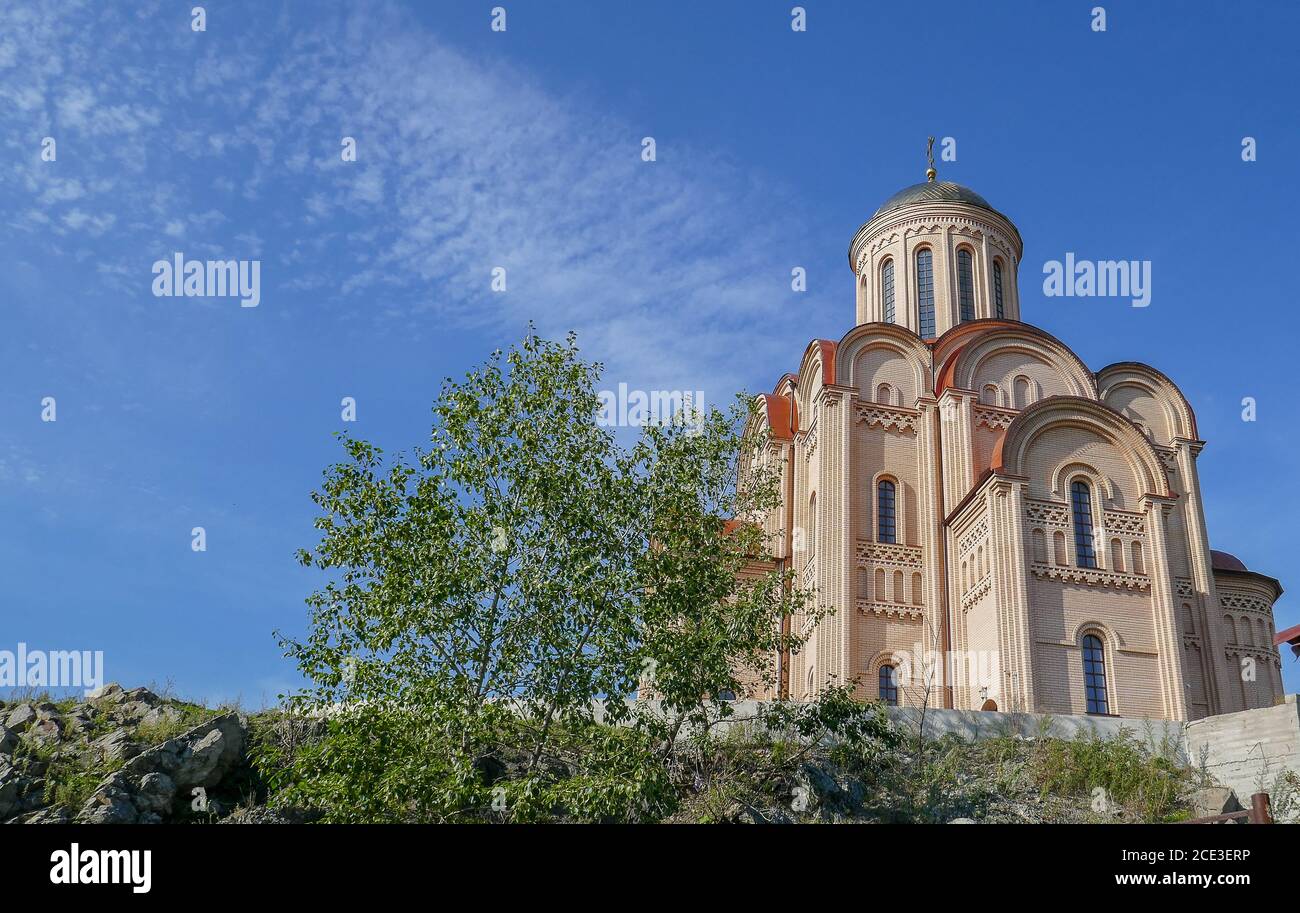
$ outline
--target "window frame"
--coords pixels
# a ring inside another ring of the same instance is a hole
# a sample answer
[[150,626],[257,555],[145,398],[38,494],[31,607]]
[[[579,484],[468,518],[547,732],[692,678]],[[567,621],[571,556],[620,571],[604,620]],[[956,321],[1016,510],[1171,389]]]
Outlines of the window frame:
[[1070,496],[1072,527],[1074,536],[1075,566],[1082,568],[1095,569],[1099,567],[1095,545],[1095,533],[1096,525],[1093,509],[1092,486],[1089,481],[1083,478],[1074,478],[1070,485]]
[[893,324],[896,319],[896,286],[895,277],[896,271],[893,257],[887,257],[882,263],[880,268],[881,286],[882,316],[883,322]]
[[881,702],[888,706],[900,707],[899,698],[899,690],[896,665],[888,663],[882,663],[877,670],[877,676],[878,696]]
[[[956,253],[957,264],[958,318],[960,323],[974,320],[976,316],[974,255],[971,249],[965,246],[959,246]],[[963,271],[963,262],[965,267]]]
[[1080,641],[1080,647],[1084,676],[1086,713],[1092,715],[1111,716],[1105,640],[1097,631],[1086,631]]
[[1005,307],[1002,276],[1003,272],[1000,258],[994,258],[993,263],[994,312],[994,316],[999,319],[1005,319]]
[[[887,544],[898,544],[898,486],[896,480],[890,477],[881,477],[876,480],[875,502],[876,536],[876,542]],[[886,506],[884,496],[885,486],[888,486],[888,538],[886,538],[885,512]]]
[[[927,246],[916,248],[914,253],[915,273],[915,282],[917,298],[917,333],[924,339],[936,338],[936,332],[934,254],[933,249]],[[923,270],[921,262],[924,256],[926,265]]]

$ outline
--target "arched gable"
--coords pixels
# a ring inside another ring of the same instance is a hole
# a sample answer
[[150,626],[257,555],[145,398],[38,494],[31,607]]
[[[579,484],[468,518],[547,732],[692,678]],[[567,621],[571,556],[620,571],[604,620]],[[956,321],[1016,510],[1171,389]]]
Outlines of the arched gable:
[[783,441],[792,440],[796,429],[793,419],[794,405],[789,398],[772,394],[761,394],[755,397],[756,411],[745,431],[747,435],[765,430],[772,440]]
[[896,393],[894,404],[912,408],[920,397],[927,395],[930,389],[930,357],[928,348],[914,333],[893,324],[871,323],[856,327],[843,337],[836,348],[836,382],[842,385],[855,387],[864,399],[875,401],[877,391],[882,384],[888,384]]
[[1169,445],[1177,438],[1198,440],[1195,415],[1190,405],[1180,390],[1166,375],[1147,365],[1135,362],[1122,362],[1108,366],[1097,373],[1098,390],[1101,401],[1149,431],[1152,439],[1156,444]]
[[812,415],[812,401],[822,386],[835,383],[836,371],[836,343],[826,340],[813,340],[806,349],[800,365],[797,384],[798,394],[796,402],[799,415]]
[[[1109,494],[1117,507],[1136,509],[1136,500],[1144,495],[1168,496],[1168,487],[1162,464],[1150,441],[1126,418],[1103,404],[1082,397],[1059,396],[1049,398],[1029,407],[1014,419],[995,446],[991,461],[994,471],[1029,478],[1047,487],[1060,484],[1057,475],[1067,476],[1071,463],[1082,464],[1107,477],[1111,487]],[[1105,445],[1090,455],[1079,456],[1080,447],[1090,447],[1095,441]],[[1127,478],[1115,468],[1127,468]]]
[[[968,329],[954,340],[943,339],[935,348],[936,363],[943,358],[936,385],[936,394],[949,387],[965,390],[982,391],[989,384],[998,386],[1005,401],[1015,408],[1023,408],[1031,402],[1055,396],[1074,396],[1094,400],[1098,399],[1096,379],[1074,352],[1049,334],[1023,324],[1013,324],[1006,321],[973,321],[962,328],[984,323],[983,332]],[[953,347],[952,342],[960,340],[960,345]]]

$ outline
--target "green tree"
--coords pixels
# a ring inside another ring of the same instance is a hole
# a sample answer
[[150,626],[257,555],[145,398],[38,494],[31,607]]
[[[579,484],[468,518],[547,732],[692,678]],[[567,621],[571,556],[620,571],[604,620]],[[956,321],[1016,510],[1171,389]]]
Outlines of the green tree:
[[[312,808],[331,820],[539,819],[556,815],[592,819],[655,818],[671,809],[673,801],[664,763],[682,726],[706,726],[729,708],[710,697],[740,690],[744,671],[770,681],[775,651],[801,643],[782,632],[781,617],[805,609],[803,596],[781,574],[739,575],[748,560],[769,551],[761,524],[757,522],[778,500],[780,467],[754,458],[764,441],[742,433],[749,414],[743,400],[727,412],[690,410],[676,423],[649,426],[630,448],[598,423],[600,366],[581,361],[572,333],[562,344],[530,336],[457,382],[446,381],[435,407],[430,446],[392,459],[370,443],[342,435],[346,459],[328,468],[318,493],[320,543],[298,556],[330,577],[312,596],[308,636],[281,642],[314,687],[291,700],[294,711],[322,718],[328,735],[287,757],[269,752],[265,759],[284,800]],[[662,701],[660,713],[630,700],[649,678]]]

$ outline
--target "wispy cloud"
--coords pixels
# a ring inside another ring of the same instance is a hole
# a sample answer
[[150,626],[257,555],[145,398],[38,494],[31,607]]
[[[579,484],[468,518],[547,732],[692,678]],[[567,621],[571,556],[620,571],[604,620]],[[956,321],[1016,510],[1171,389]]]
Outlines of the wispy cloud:
[[[588,351],[607,360],[613,377],[648,385],[708,389],[714,401],[757,373],[769,381],[793,365],[802,341],[790,300],[791,239],[798,237],[781,189],[651,126],[546,93],[526,70],[452,49],[394,6],[354,14],[341,5],[311,18],[223,5],[210,11],[210,32],[193,34],[182,9],[157,4],[138,16],[95,3],[17,6],[0,47],[0,105],[13,166],[0,176],[0,188],[21,199],[8,223],[21,231],[74,233],[97,243],[101,277],[126,292],[142,258],[184,245],[190,255],[263,257],[264,306],[275,307],[274,290],[305,292],[338,314],[363,310],[379,320],[418,323],[431,317],[516,330],[528,318],[549,334],[577,328]],[[58,163],[40,162],[38,140],[48,134],[59,141]],[[646,164],[640,157],[642,136],[655,134],[660,161]],[[356,140],[357,162],[342,162],[339,143],[347,135]],[[490,291],[493,268],[506,269],[507,292]]]

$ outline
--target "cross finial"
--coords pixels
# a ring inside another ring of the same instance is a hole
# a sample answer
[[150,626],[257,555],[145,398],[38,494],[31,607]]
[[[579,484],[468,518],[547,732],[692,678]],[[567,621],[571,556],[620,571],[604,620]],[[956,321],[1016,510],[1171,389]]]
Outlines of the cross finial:
[[933,182],[936,178],[937,172],[934,166],[933,149],[935,138],[931,135],[928,139],[927,150],[928,168],[926,173],[927,181]]

